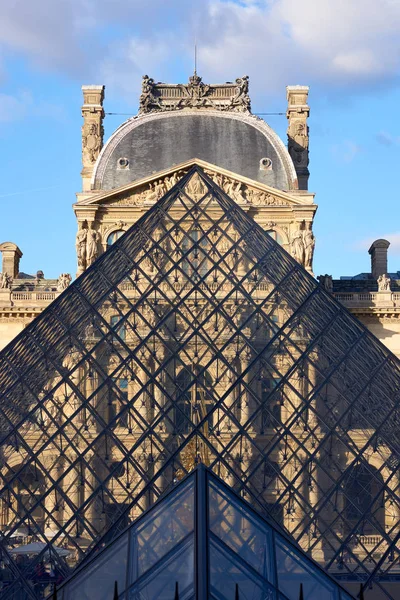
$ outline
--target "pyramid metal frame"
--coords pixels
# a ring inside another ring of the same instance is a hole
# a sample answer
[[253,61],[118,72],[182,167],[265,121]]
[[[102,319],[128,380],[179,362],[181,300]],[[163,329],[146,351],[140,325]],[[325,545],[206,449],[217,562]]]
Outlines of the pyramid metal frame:
[[[399,361],[200,169],[196,166],[0,353],[0,451],[2,460],[0,502],[2,563],[15,581],[0,597],[11,598],[23,589],[27,598],[39,597],[32,586],[34,568],[46,557],[64,577],[90,552],[94,552],[199,463],[203,462],[248,500],[260,514],[267,514],[288,530],[300,546],[336,576],[376,586],[384,598],[393,598],[387,581],[399,578],[399,422]],[[26,564],[13,560],[21,542],[42,542],[43,550]],[[72,554],[65,561],[54,547],[66,546]]]

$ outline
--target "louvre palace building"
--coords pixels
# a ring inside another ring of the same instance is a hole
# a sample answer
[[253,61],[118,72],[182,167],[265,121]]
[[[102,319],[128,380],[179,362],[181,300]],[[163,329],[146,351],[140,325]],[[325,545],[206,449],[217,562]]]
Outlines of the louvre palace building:
[[308,86],[287,86],[288,141],[286,145],[265,121],[251,113],[248,76],[223,84],[205,84],[195,71],[186,84],[163,84],[143,76],[138,112],[103,141],[104,86],[83,86],[82,188],[73,207],[76,215],[76,279],[66,272],[53,280],[21,272],[19,240],[3,242],[0,293],[0,600],[20,600],[56,597],[62,600],[150,600],[189,599],[348,600],[355,597],[377,600],[400,599],[399,529],[400,509],[399,465],[400,451],[400,273],[387,273],[388,241],[376,240],[370,248],[370,272],[339,279],[313,273],[315,200],[308,188],[309,169]]

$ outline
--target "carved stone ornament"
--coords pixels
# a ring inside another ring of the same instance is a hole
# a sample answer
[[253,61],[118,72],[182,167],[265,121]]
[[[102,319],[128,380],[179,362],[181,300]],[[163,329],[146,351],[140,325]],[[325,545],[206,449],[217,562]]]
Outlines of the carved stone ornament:
[[72,280],[72,276],[68,273],[63,273],[58,277],[57,286],[57,292],[61,292],[65,290],[70,284]]
[[93,123],[85,123],[82,129],[82,148],[83,160],[84,164],[88,161],[92,164],[96,161],[102,146],[102,129],[101,125],[91,122]]
[[[244,184],[238,180],[207,169],[205,171],[210,178],[234,200],[239,204],[244,204],[256,206],[290,206],[286,200],[259,189]],[[108,206],[141,207],[145,204],[152,204],[157,202],[161,198],[187,173],[188,169],[183,169],[144,185],[132,191],[125,197],[120,197],[108,203]],[[197,191],[192,189],[196,184],[196,179],[190,181],[191,193],[195,194],[205,192],[202,188]]]
[[10,289],[12,284],[13,278],[5,272],[1,274],[0,275],[0,289]]
[[187,84],[173,84],[155,83],[153,79],[144,74],[142,81],[142,91],[139,102],[139,114],[176,110],[181,110],[186,108],[211,109],[225,111],[250,112],[251,106],[249,94],[249,77],[245,76],[236,79],[234,83],[229,82],[224,84],[205,84],[195,70]]
[[327,292],[332,293],[333,291],[333,280],[332,275],[324,274],[326,275],[321,275],[317,277],[318,280],[322,286]]
[[378,285],[378,291],[380,292],[384,292],[391,291],[391,279],[386,274],[382,274],[378,277],[377,281]]

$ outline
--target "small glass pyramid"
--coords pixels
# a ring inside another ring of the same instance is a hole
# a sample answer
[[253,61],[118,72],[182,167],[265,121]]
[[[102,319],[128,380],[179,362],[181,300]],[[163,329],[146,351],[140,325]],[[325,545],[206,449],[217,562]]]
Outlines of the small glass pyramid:
[[201,465],[158,502],[115,540],[81,567],[76,574],[58,590],[58,597],[62,600],[108,600],[113,597],[114,581],[118,582],[119,598],[134,600],[173,600],[177,587],[180,600],[196,599],[234,600],[237,587],[240,599],[267,600],[298,600],[301,583],[306,599],[335,600],[350,600],[350,596],[330,577],[298,548],[285,534],[263,519],[245,502],[209,470]]

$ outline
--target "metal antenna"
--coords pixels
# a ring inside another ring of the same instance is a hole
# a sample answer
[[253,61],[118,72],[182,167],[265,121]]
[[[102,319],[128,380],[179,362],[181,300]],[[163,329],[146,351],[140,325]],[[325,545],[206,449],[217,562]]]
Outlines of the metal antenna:
[[197,41],[195,38],[194,55],[194,74],[197,74]]

